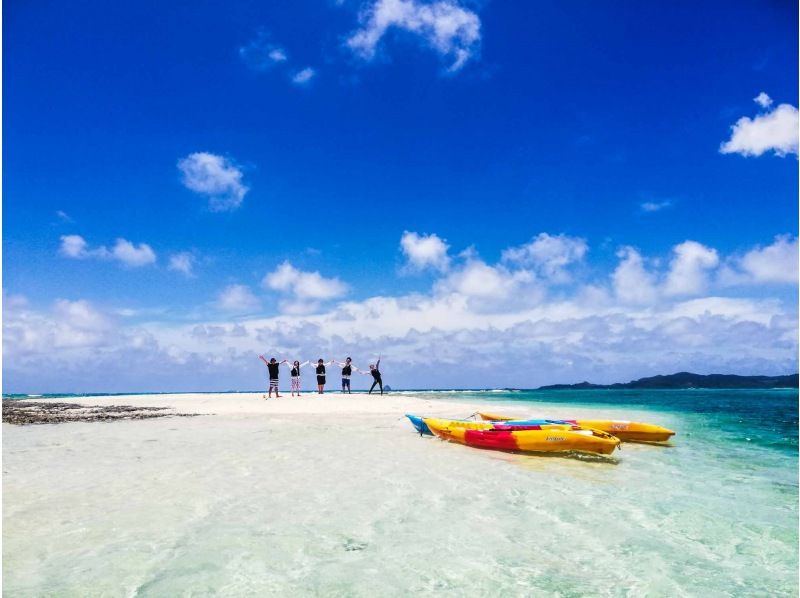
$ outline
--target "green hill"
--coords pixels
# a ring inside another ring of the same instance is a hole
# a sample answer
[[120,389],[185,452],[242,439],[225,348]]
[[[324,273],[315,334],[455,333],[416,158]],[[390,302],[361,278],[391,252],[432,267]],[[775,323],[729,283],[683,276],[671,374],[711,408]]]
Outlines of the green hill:
[[693,388],[716,389],[759,389],[782,388],[798,388],[798,374],[779,376],[747,376],[716,374],[702,375],[686,372],[680,372],[669,375],[660,375],[643,378],[626,383],[617,383],[609,385],[602,385],[585,382],[574,384],[560,384],[539,387],[540,390],[585,389],[680,389]]

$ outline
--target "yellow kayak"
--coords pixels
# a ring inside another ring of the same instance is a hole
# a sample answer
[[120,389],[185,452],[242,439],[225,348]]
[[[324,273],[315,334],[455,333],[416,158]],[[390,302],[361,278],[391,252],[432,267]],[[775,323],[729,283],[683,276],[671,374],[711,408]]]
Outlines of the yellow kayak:
[[[529,452],[584,452],[610,455],[618,446],[621,440],[600,430],[579,429],[566,429],[563,425],[552,429],[526,429],[518,430],[511,426],[506,429],[464,427],[462,422],[425,418],[424,422],[435,435],[443,439],[479,448],[510,451]],[[483,422],[474,422],[472,426],[479,425]]]
[[[591,428],[609,433],[624,441],[653,442],[663,442],[669,440],[676,433],[664,427],[653,424],[620,420],[601,420],[565,419],[560,421],[575,424],[583,428]],[[484,420],[490,421],[507,422],[512,426],[516,418],[489,413],[479,412],[478,415]]]

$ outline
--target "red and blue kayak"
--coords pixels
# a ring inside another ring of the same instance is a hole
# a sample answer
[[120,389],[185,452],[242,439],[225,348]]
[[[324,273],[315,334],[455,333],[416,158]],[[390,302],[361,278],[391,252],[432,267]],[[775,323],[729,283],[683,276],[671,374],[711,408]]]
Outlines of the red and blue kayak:
[[[512,422],[478,422],[470,420],[440,420],[446,421],[455,426],[467,427],[473,429],[511,429],[512,427],[518,429],[542,429],[542,426],[552,427],[554,426],[570,428],[577,427],[575,424],[563,422],[557,420],[541,419],[531,419],[529,420],[516,420]],[[409,414],[405,414],[420,435],[434,435],[425,422],[425,418]]]
[[[574,425],[556,424],[545,424],[537,428],[527,429],[488,422],[463,422],[424,417],[424,422],[434,435],[446,440],[478,448],[519,452],[579,452],[609,455],[620,445],[620,439],[600,430],[584,429]],[[489,425],[493,427],[480,429],[480,424]],[[471,424],[464,427],[464,423]]]

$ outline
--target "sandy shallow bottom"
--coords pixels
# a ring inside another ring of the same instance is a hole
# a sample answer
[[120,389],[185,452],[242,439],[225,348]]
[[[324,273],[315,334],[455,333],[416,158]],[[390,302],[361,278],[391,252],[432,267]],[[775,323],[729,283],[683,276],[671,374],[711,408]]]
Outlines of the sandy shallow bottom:
[[[739,458],[697,433],[685,435],[670,448],[627,444],[617,459],[534,457],[475,450],[415,435],[402,413],[465,416],[476,410],[476,403],[431,401],[407,397],[326,396],[266,401],[253,394],[120,397],[82,399],[85,404],[146,404],[212,416],[134,421],[3,427],[3,587],[7,596],[125,596],[286,595],[395,596],[411,592],[486,595],[618,596],[797,595],[797,475],[767,453],[758,462]],[[693,425],[665,414],[660,423],[683,430]]]

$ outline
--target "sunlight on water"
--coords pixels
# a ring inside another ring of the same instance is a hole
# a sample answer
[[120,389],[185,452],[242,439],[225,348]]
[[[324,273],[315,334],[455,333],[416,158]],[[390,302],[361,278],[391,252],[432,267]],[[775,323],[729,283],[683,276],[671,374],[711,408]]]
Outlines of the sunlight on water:
[[[293,418],[196,418],[4,428],[3,584],[6,595],[155,596],[224,594],[233,596],[269,593],[374,596],[413,592],[485,595],[797,595],[798,497],[795,398],[761,394],[756,412],[795,417],[794,432],[779,422],[743,422],[730,394],[702,399],[729,404],[725,415],[712,415],[713,407],[689,409],[671,395],[631,405],[595,402],[585,392],[578,403],[567,396],[522,400],[475,403],[526,415],[626,417],[658,423],[679,431],[671,447],[628,444],[613,458],[539,457],[475,450],[415,434],[407,421],[335,417],[305,421]],[[765,442],[770,432],[784,439]]]

